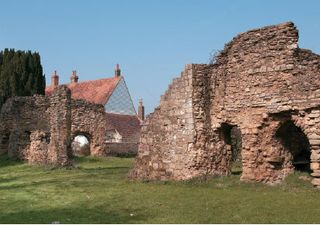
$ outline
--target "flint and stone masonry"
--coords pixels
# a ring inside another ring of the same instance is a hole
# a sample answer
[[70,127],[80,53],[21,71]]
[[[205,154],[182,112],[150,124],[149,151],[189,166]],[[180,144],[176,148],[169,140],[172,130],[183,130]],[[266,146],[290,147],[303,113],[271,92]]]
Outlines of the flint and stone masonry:
[[235,149],[232,145],[232,130],[237,129],[241,145],[239,150],[241,155],[242,171],[241,180],[262,182],[270,184],[278,184],[289,174],[300,167],[311,168],[312,182],[315,186],[320,186],[320,56],[298,46],[298,30],[292,22],[282,24],[260,28],[240,34],[227,44],[212,64],[187,64],[180,77],[176,78],[161,98],[160,105],[145,119],[141,132],[139,148],[134,168],[129,175],[134,179],[169,180],[183,180],[205,175],[227,175],[231,173],[232,156]]
[[70,89],[63,85],[57,87],[50,96],[44,96],[38,95],[26,97],[13,97],[7,100],[1,109],[0,118],[0,154],[7,154],[12,158],[24,160],[31,164],[37,164],[56,167],[67,166],[72,165],[72,158],[71,141],[78,135],[83,135],[88,138],[90,146],[90,154],[97,156],[105,156],[112,155],[117,152],[119,147],[110,144],[105,141],[107,131],[110,129],[110,124],[107,119],[103,105],[90,103],[83,100],[77,100],[71,99]]

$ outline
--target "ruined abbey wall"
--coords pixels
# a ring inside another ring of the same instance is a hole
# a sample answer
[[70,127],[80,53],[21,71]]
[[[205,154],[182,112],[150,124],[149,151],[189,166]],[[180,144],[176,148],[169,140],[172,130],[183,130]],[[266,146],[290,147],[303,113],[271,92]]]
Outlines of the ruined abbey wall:
[[[8,100],[3,107],[0,115],[1,125],[0,130],[1,128],[1,139],[0,144],[1,153],[8,152],[9,156],[16,158],[23,158],[28,148],[29,141],[29,137],[33,131],[38,130],[36,129],[42,130],[47,133],[49,132],[49,124],[47,118],[47,110],[49,107],[48,99],[47,99],[42,96],[34,96],[33,98],[27,97],[15,97],[8,99]],[[38,109],[35,116],[34,108]]]
[[103,105],[100,105],[87,102],[83,100],[72,100],[71,108],[72,116],[71,139],[78,135],[84,135],[88,139],[90,146],[90,154],[98,156],[99,155],[104,155],[105,149],[105,140],[106,130],[108,129],[108,125],[105,116],[105,111]]
[[[311,166],[314,184],[320,184],[318,177],[320,173],[320,131],[319,127],[320,91],[320,56],[298,47],[298,32],[293,23],[286,23],[278,25],[266,27],[240,34],[231,41],[218,56],[212,65],[187,65],[183,75],[176,80],[180,81],[190,73],[188,81],[178,92],[173,92],[177,86],[174,82],[169,88],[167,93],[174,93],[165,101],[161,101],[160,106],[146,120],[142,129],[139,151],[134,169],[131,173],[131,177],[141,179],[188,179],[192,177],[206,175],[225,175],[230,174],[232,153],[231,146],[227,137],[233,127],[237,127],[241,132],[241,154],[243,170],[241,180],[261,181],[267,183],[278,183],[287,175],[293,172],[293,150],[279,138],[282,129],[290,123],[305,134],[311,153]],[[178,142],[168,141],[178,136],[181,131],[182,137]],[[173,115],[169,113],[175,108],[180,109],[179,113]],[[188,108],[183,105],[185,101],[189,102]],[[164,123],[166,119],[170,121],[169,126]],[[190,128],[185,130],[178,128]]]
[[1,149],[2,153],[8,152],[8,155],[13,158],[25,160],[32,164],[43,164],[55,166],[64,166],[70,164],[70,131],[71,125],[70,102],[70,91],[64,86],[60,86],[50,98],[43,96],[37,95],[30,97],[15,97],[8,99],[1,109],[0,117],[2,124],[0,129]]
[[190,173],[186,166],[194,156],[187,153],[191,151],[194,135],[193,131],[194,125],[192,102],[192,67],[187,66],[185,70],[179,78],[175,79],[166,93],[161,98],[161,107],[156,108],[154,112],[145,121],[141,129],[139,151],[136,165],[144,165],[136,167],[131,176],[138,176],[147,177],[153,179],[164,179],[170,177],[177,178]]
[[38,95],[26,97],[15,97],[8,99],[1,109],[0,118],[1,122],[0,127],[0,154],[8,153],[11,158],[24,160],[32,164],[37,164],[55,166],[67,166],[72,164],[72,154],[71,144],[74,138],[78,135],[84,135],[88,139],[90,146],[90,154],[96,156],[121,155],[131,155],[136,154],[137,148],[137,143],[132,141],[129,143],[106,143],[106,134],[108,129],[114,129],[110,123],[105,112],[103,105],[95,104],[80,100],[75,100],[71,99],[71,91],[65,86],[59,86],[53,93],[48,96],[44,96]]

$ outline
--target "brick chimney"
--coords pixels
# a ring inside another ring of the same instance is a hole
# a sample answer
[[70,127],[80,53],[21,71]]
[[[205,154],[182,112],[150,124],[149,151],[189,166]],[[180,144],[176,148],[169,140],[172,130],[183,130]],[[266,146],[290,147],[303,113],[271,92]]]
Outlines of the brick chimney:
[[138,113],[138,118],[143,121],[145,116],[144,108],[143,104],[142,99],[139,100]]
[[117,77],[121,76],[121,71],[119,65],[120,64],[116,64],[115,73],[115,77]]
[[78,83],[78,80],[79,78],[76,73],[76,70],[73,70],[72,73],[71,77],[70,77],[72,85],[74,83]]
[[54,72],[51,77],[51,86],[54,88],[58,86],[59,84],[59,75],[58,77],[57,72],[55,69]]

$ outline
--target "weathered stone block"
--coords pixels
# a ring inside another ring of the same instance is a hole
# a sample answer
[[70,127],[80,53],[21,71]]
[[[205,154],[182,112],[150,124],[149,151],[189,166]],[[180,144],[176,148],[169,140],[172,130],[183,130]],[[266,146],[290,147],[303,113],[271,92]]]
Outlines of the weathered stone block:
[[308,134],[308,138],[311,140],[320,140],[320,135],[316,134],[317,133],[313,133],[309,135]]
[[314,178],[311,183],[315,186],[320,186],[320,178]]
[[318,139],[311,139],[309,140],[310,144],[311,145],[320,145],[320,140]]
[[320,163],[318,162],[314,162],[310,163],[310,169],[313,170],[319,170],[320,168]]

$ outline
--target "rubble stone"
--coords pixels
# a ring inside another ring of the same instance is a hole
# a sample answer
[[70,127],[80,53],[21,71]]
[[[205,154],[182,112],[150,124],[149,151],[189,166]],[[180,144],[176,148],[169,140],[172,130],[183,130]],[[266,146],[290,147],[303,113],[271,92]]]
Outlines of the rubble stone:
[[[137,141],[139,137],[139,131],[129,135],[125,141],[121,143],[106,143],[106,135],[108,130],[115,129],[113,124],[106,112],[103,105],[90,103],[83,100],[75,100],[70,98],[71,94],[69,89],[65,86],[61,85],[55,89],[53,93],[47,96],[37,95],[25,97],[13,97],[7,100],[1,109],[0,116],[0,154],[8,153],[11,158],[25,160],[32,164],[48,165],[56,167],[72,165],[72,160],[71,141],[78,135],[83,135],[88,138],[90,145],[90,154],[97,156],[122,155],[134,155],[137,150]],[[137,117],[135,122],[141,123]]]
[[[288,174],[293,172],[295,167],[294,163],[310,163],[310,156],[299,161],[296,157],[301,149],[305,149],[310,152],[318,150],[320,145],[320,92],[320,56],[309,51],[298,47],[298,31],[292,22],[256,29],[238,35],[229,42],[216,58],[213,64],[187,64],[180,77],[175,79],[161,98],[160,105],[147,117],[142,129],[138,153],[133,170],[129,174],[132,179],[140,179],[163,180],[167,179],[182,180],[198,176],[211,175],[227,175],[231,173],[232,147],[230,143],[230,130],[235,127],[241,131],[241,154],[243,171],[241,176],[241,180],[262,182],[270,184],[280,183]],[[320,159],[313,154],[313,161],[310,169],[320,170]]]

